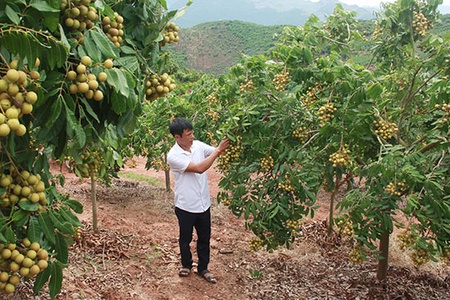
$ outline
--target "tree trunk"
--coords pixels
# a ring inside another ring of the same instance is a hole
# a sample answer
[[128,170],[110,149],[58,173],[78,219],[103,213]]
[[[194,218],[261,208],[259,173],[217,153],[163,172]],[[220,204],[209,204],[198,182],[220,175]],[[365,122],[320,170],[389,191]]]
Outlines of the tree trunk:
[[377,275],[377,279],[379,280],[383,280],[387,278],[388,265],[389,245],[389,241],[390,233],[385,229],[380,240],[379,248],[381,257],[382,257],[378,262]]
[[95,233],[98,233],[98,229],[97,212],[96,193],[96,183],[94,174],[91,174],[91,192],[92,212],[92,217],[93,229]]
[[327,235],[330,237],[333,231],[334,215],[334,203],[335,197],[339,189],[340,183],[338,179],[336,179],[334,188],[331,194],[330,200],[329,217],[328,230]]
[[[171,189],[170,184],[170,171],[169,169],[165,169],[165,180],[166,190],[168,193]],[[165,152],[164,156],[165,162],[167,166],[167,155]]]

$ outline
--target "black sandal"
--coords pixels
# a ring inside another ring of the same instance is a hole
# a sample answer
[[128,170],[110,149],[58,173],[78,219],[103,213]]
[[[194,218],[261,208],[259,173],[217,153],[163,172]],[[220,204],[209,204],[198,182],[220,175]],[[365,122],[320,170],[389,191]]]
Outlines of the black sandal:
[[217,283],[217,280],[211,272],[207,270],[203,270],[199,275],[205,280],[210,283],[215,284]]
[[184,267],[183,267],[179,269],[178,274],[181,277],[186,277],[191,273],[191,269]]

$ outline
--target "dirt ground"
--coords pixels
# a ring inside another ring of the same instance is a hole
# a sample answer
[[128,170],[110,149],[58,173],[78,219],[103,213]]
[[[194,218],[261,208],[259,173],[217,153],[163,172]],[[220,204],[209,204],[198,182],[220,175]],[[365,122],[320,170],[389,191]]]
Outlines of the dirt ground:
[[[161,185],[150,185],[144,181],[130,180],[125,178],[115,179],[111,187],[97,186],[99,234],[92,231],[92,210],[90,196],[90,182],[77,180],[73,175],[62,170],[67,178],[62,192],[67,193],[84,204],[84,213],[78,216],[83,223],[80,239],[69,249],[69,266],[65,269],[63,285],[57,300],[75,299],[104,300],[134,299],[139,300],[213,299],[373,299],[450,299],[450,270],[441,264],[430,264],[418,269],[413,266],[406,254],[400,250],[392,240],[389,274],[387,279],[381,282],[376,279],[376,260],[355,265],[348,260],[349,246],[336,235],[332,237],[326,236],[328,195],[322,195],[317,202],[323,206],[316,212],[315,220],[305,220],[302,226],[302,237],[289,249],[282,249],[269,253],[262,251],[255,253],[250,252],[248,242],[253,236],[245,227],[244,220],[236,217],[225,207],[213,201],[212,214],[212,246],[210,269],[218,279],[218,284],[209,284],[194,273],[184,279],[177,275],[179,260],[176,217],[173,212],[173,194],[164,190],[164,173],[145,169],[145,159],[137,159],[135,168],[126,167],[124,171],[158,179]],[[31,293],[32,281],[21,285],[14,295],[4,299],[49,299],[47,287],[37,296]],[[212,197],[216,196],[220,175],[212,169],[208,172]],[[195,241],[191,246],[195,256]]]

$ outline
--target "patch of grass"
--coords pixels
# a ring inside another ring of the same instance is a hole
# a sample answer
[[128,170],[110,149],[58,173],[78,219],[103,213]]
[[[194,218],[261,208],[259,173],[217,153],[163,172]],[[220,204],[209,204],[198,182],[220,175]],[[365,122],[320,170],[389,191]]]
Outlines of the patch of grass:
[[156,186],[163,187],[164,185],[160,180],[156,178],[130,172],[119,172],[119,176],[125,178],[137,181],[142,181],[150,184]]

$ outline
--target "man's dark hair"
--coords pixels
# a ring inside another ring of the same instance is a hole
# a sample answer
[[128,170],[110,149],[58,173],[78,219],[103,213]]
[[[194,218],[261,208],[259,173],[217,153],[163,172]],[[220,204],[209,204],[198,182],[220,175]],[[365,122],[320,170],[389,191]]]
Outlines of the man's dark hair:
[[170,133],[174,136],[177,134],[181,136],[183,135],[184,130],[193,130],[193,126],[192,125],[187,119],[183,118],[177,118],[173,119],[169,126]]

